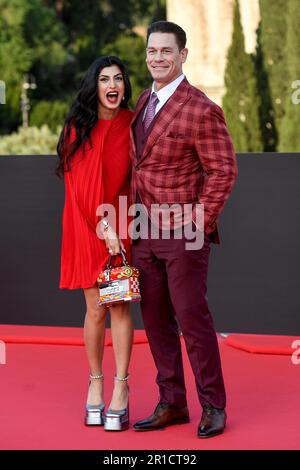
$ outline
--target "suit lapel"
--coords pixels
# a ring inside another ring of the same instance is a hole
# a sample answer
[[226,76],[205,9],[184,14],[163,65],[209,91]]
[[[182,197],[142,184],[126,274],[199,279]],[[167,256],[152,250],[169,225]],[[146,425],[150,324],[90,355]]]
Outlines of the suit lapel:
[[[174,93],[160,111],[155,123],[148,137],[143,154],[140,160],[140,162],[147,157],[151,149],[157,140],[166,130],[175,117],[181,110],[184,104],[190,99],[189,90],[189,84],[185,78],[178,87]],[[149,97],[149,94],[146,95]]]
[[150,95],[151,89],[147,89],[141,96],[139,100],[136,108],[134,114],[131,124],[132,125],[134,124],[136,119],[139,114],[139,113],[144,106]]
[[144,106],[149,97],[151,90],[147,89],[141,96],[136,107],[133,118],[131,122],[130,131],[130,137],[132,149],[134,153],[134,156],[136,156],[136,148],[135,141],[133,133],[133,126],[140,112]]

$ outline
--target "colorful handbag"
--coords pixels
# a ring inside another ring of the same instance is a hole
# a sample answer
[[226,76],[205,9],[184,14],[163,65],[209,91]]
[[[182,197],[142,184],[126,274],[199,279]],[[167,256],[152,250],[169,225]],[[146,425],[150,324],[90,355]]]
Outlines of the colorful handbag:
[[110,256],[106,269],[100,273],[97,279],[97,282],[99,290],[99,295],[98,306],[109,306],[125,302],[139,302],[141,299],[139,283],[139,272],[137,268],[129,266],[125,255],[123,251],[121,251],[124,266],[112,267],[112,256]]

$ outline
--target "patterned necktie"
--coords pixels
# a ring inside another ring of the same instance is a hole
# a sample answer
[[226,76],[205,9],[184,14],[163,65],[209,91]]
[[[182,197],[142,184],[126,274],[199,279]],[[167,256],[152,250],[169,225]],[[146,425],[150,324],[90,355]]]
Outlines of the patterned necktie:
[[151,95],[148,105],[147,109],[143,123],[144,130],[146,131],[150,125],[155,115],[155,111],[156,107],[159,102],[159,100],[156,93],[154,91]]

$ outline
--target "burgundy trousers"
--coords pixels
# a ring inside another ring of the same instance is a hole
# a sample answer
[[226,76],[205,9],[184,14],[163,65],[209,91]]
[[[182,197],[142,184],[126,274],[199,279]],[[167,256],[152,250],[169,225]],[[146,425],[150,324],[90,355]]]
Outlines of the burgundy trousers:
[[211,314],[208,307],[206,294],[207,290],[207,277],[210,246],[209,236],[205,235],[204,246],[199,250],[185,250],[186,239],[138,239],[133,242],[133,263],[140,271],[140,278],[142,299],[141,306],[144,325],[157,370],[157,382],[160,394],[160,402],[182,407],[186,406],[186,395],[180,338],[179,325],[185,341],[187,351],[194,375],[199,399],[201,405],[209,404],[216,408],[225,408],[226,398],[217,339]]

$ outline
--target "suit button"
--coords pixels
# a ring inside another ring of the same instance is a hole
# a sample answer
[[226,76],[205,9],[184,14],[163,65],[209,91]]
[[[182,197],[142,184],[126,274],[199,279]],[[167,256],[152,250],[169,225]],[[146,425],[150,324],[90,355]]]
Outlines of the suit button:
[[137,172],[138,170],[139,172],[139,165],[137,164],[135,168]]

